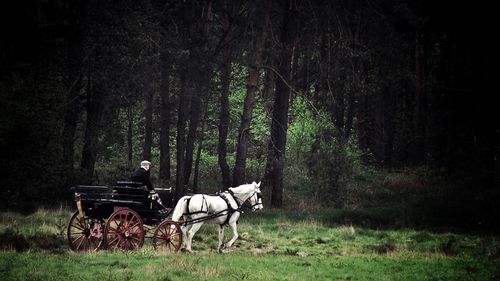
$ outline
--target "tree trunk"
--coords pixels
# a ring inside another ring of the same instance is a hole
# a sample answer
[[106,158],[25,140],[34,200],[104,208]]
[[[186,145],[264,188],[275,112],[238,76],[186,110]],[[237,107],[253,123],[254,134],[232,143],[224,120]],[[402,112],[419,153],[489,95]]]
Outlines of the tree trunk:
[[264,185],[272,187],[271,204],[274,207],[281,207],[283,203],[283,173],[287,134],[289,105],[291,89],[289,87],[293,78],[296,42],[296,15],[291,0],[285,1],[283,25],[281,36],[281,50],[279,66],[279,72],[283,79],[278,79],[276,83],[276,92],[273,110],[273,115],[271,127],[271,139],[269,143],[267,160],[264,181]]
[[243,184],[245,181],[245,175],[247,151],[247,147],[251,121],[253,108],[255,100],[255,93],[258,87],[260,70],[262,59],[262,54],[267,34],[267,30],[269,22],[269,14],[271,3],[273,1],[267,0],[263,12],[262,10],[263,17],[256,17],[258,31],[255,40],[254,51],[252,60],[249,66],[249,80],[247,86],[247,90],[244,102],[243,112],[239,129],[235,164],[233,174],[233,185],[236,186]]
[[[199,110],[195,109],[200,107],[203,86],[199,86],[204,83],[204,77],[209,74],[203,68],[208,60],[205,52],[207,43],[206,36],[208,29],[208,24],[211,19],[211,0],[207,0],[205,3],[195,2],[187,2],[183,7],[183,25],[181,29],[183,35],[186,39],[184,48],[189,49],[189,54],[185,61],[185,65],[181,71],[181,84],[183,88],[180,92],[177,129],[177,163],[176,186],[175,196],[177,200],[184,194],[184,186],[189,178],[189,174],[191,170],[195,136],[199,120]],[[191,116],[188,143],[186,141],[186,123],[189,116],[189,104],[193,98],[192,112]],[[188,74],[190,79],[188,82]]]
[[345,101],[345,95],[343,90],[339,90],[341,91],[336,91],[334,100],[332,105],[332,109],[333,109],[331,113],[333,118],[333,123],[334,123],[340,138],[341,139],[345,138],[344,137],[344,123]]
[[189,73],[192,77],[195,91],[193,92],[191,105],[188,137],[186,145],[185,168],[185,174],[184,181],[187,186],[191,175],[193,160],[194,147],[197,137],[197,132],[201,115],[201,105],[208,91],[211,77],[210,57],[207,52],[208,48],[208,36],[209,24],[212,19],[212,5],[211,0],[207,0],[200,11],[201,13],[200,17],[195,17],[197,23],[191,26],[194,45],[190,45],[190,58],[192,67]]
[[185,173],[184,184],[188,185],[191,173],[193,161],[193,156],[195,141],[197,138],[197,132],[199,123],[201,106],[201,99],[200,95],[202,94],[202,90],[198,86],[192,98],[191,107],[191,115],[189,123],[189,128],[186,145],[185,166]]
[[344,144],[348,142],[350,137],[354,118],[355,106],[355,100],[354,93],[350,92],[349,95],[348,102],[347,115],[345,124],[343,132],[342,140]]
[[417,27],[415,49],[415,87],[414,120],[414,155],[413,159],[417,165],[423,162],[425,158],[426,122],[426,105],[427,101],[425,85],[426,72],[425,68],[426,58],[424,51],[425,45],[425,34],[421,27]]
[[182,88],[179,93],[178,117],[177,124],[177,135],[176,139],[177,143],[176,152],[176,159],[177,161],[176,176],[175,199],[177,200],[182,197],[184,193],[185,173],[185,158],[186,138],[185,134],[187,117],[188,113],[188,105],[192,90],[190,85],[187,84],[191,83],[186,79],[186,70],[182,70],[181,77],[181,82]]
[[145,95],[145,107],[144,111],[145,119],[145,133],[144,138],[143,155],[143,159],[146,160],[151,161],[152,134],[152,120],[153,110],[152,106],[153,100],[153,92],[154,87],[147,87],[148,89]]
[[[82,110],[81,102],[78,91],[75,89],[69,89],[68,97],[69,103],[65,111],[63,132],[62,133],[62,157],[63,165],[64,169],[68,172],[72,172],[74,168],[74,140],[79,116]],[[79,80],[75,86],[78,90],[81,82],[81,78],[76,78]]]
[[210,67],[206,67],[204,71],[198,74],[203,78],[198,83],[196,90],[196,94],[193,95],[191,105],[191,115],[188,136],[186,146],[185,169],[185,184],[188,185],[191,174],[193,163],[193,155],[194,151],[195,143],[198,138],[199,131],[198,133],[201,114],[202,114],[202,103],[208,103],[207,94],[210,88],[211,75],[211,71]]
[[205,137],[205,133],[207,125],[208,113],[208,106],[209,102],[207,101],[205,105],[204,112],[204,119],[202,128],[200,133],[199,134],[198,148],[197,149],[196,158],[194,167],[193,186],[193,193],[198,193],[199,191],[199,167],[201,159],[201,152],[203,148],[203,144]]
[[159,178],[162,183],[169,183],[171,179],[170,148],[169,136],[170,132],[170,64],[167,51],[163,50],[161,53],[161,88],[160,123],[160,173]]
[[74,166],[74,140],[79,116],[83,109],[80,95],[80,91],[83,86],[83,69],[84,69],[82,53],[83,53],[83,25],[82,23],[85,11],[85,6],[75,1],[70,4],[70,8],[78,12],[71,18],[70,25],[72,31],[68,40],[67,54],[66,62],[67,60],[68,77],[65,82],[65,86],[67,90],[67,106],[65,111],[63,132],[62,135],[62,156],[63,166],[67,173],[73,172]]
[[92,67],[89,67],[89,71],[87,85],[87,97],[86,106],[87,116],[85,133],[84,138],[84,143],[82,153],[81,167],[89,182],[91,182],[94,174],[94,165],[96,160],[97,146],[99,130],[103,109],[103,97],[99,88],[92,82]]
[[197,150],[195,163],[193,181],[193,193],[199,193],[199,166],[201,159],[201,154],[203,142],[203,139],[200,139],[199,142]]
[[68,104],[65,113],[62,139],[63,153],[63,166],[69,173],[73,172],[74,166],[74,140],[79,116],[83,109],[81,102],[80,91],[84,85],[83,84],[83,71],[84,67],[82,54],[83,50],[83,31],[82,24],[77,20],[82,20],[84,11],[84,5],[80,5],[76,3],[71,4],[76,6],[76,10],[80,11],[76,17],[71,21],[72,33],[69,38],[67,57],[69,78],[66,82]]
[[[276,76],[274,72],[274,70],[273,59],[269,58],[267,62],[267,63],[270,68],[266,68],[265,71],[263,86],[262,93],[262,97],[264,101],[264,108],[267,114],[270,115],[272,114],[272,109],[274,97],[275,86]],[[270,121],[269,124],[270,126]]]
[[128,124],[127,129],[127,164],[129,170],[133,167],[133,144],[132,140],[133,134],[133,112],[132,105],[128,105],[127,112],[127,120]]
[[[218,162],[221,169],[223,187],[227,188],[231,186],[230,177],[230,172],[226,157],[227,157],[227,139],[229,128],[230,119],[229,102],[229,97],[231,73],[231,46],[227,46],[223,49],[221,73],[221,90],[220,107],[219,124],[218,128],[219,132],[218,143]],[[224,16],[223,28],[225,32],[229,32],[229,15]]]

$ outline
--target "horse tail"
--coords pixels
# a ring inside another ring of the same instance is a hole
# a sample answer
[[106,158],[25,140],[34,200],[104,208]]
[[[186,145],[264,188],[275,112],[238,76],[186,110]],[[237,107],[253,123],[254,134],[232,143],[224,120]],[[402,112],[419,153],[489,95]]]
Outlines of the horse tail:
[[185,196],[179,199],[173,212],[172,219],[174,221],[179,221],[179,220],[187,210],[186,211],[188,203],[187,205],[188,199],[192,196]]

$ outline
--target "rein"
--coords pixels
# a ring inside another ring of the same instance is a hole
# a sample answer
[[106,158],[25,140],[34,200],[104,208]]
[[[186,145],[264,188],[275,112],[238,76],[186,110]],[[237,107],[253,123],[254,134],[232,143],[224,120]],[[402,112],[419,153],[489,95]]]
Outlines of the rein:
[[[225,212],[230,210],[226,209],[224,210],[223,210],[213,214],[208,214],[207,216],[201,217],[194,219],[187,220],[182,223],[182,225],[186,226],[187,225],[205,221],[219,217],[226,215],[227,214],[222,212]],[[229,213],[227,213],[229,215],[228,218],[230,217]],[[225,220],[228,221],[228,220],[229,219]]]

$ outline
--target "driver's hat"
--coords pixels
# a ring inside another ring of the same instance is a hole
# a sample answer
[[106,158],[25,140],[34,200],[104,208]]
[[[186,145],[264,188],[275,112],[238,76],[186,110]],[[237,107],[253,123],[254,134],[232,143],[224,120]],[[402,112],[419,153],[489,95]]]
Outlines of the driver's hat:
[[145,160],[143,161],[142,161],[140,165],[142,166],[140,167],[146,166],[150,166],[151,164],[152,163],[146,160]]

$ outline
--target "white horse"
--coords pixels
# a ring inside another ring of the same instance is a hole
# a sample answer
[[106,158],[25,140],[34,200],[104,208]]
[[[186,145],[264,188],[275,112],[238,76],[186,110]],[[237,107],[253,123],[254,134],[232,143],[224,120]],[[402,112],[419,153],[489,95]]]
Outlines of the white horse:
[[[250,208],[254,211],[259,210],[263,208],[260,187],[261,182],[257,183],[253,182],[254,183],[241,185],[237,187],[228,188],[228,190],[216,195],[197,194],[190,196],[185,196],[179,199],[173,212],[172,221],[179,221],[182,216],[187,223],[185,227],[182,227],[184,242],[186,251],[192,252],[191,246],[193,237],[203,224],[205,222],[219,224],[219,242],[218,249],[220,253],[225,248],[231,247],[238,237],[237,228],[237,222],[240,216],[242,204],[250,204]],[[224,238],[224,225],[229,224],[233,233],[232,239],[223,246]]]

